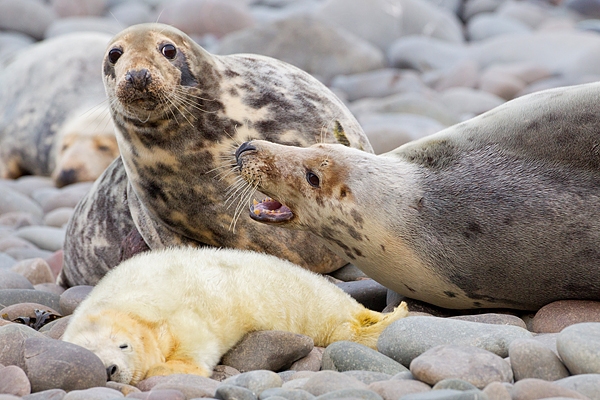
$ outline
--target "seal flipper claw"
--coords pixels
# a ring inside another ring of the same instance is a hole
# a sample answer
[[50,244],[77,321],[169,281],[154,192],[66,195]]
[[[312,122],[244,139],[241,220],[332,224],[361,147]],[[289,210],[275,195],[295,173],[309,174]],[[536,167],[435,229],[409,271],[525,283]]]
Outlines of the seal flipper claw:
[[276,223],[290,221],[294,216],[293,212],[285,205],[274,199],[268,197],[259,202],[254,200],[252,205],[250,207],[250,217],[256,221]]

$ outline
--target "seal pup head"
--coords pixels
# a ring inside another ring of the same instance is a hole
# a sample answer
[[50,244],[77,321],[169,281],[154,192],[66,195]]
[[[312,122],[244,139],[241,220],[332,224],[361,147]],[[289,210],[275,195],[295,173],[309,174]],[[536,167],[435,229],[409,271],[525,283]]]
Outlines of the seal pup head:
[[81,346],[95,353],[103,362],[107,371],[107,380],[134,385],[144,378],[151,366],[164,361],[152,329],[137,319],[125,313],[107,310],[98,313],[78,317],[75,324],[71,323],[65,331],[62,340]]
[[170,26],[161,24],[140,24],[127,28],[112,39],[108,46],[103,63],[103,72],[105,88],[113,109],[113,115],[122,115],[125,119],[138,124],[153,123],[178,114],[182,108],[191,106],[184,93],[190,96],[185,90],[200,84],[199,79],[193,73],[192,65],[203,71],[203,84],[209,81],[211,56],[182,32]]
[[114,126],[107,105],[95,109],[75,112],[76,116],[65,123],[58,133],[55,151],[56,166],[52,173],[52,177],[57,187],[60,187],[77,182],[96,180],[114,159],[119,155],[119,151],[114,130]]

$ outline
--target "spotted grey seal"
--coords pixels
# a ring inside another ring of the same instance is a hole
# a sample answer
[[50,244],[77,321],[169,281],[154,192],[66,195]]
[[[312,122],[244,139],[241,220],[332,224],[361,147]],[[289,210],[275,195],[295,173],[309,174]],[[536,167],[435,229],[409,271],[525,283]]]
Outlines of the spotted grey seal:
[[245,214],[234,222],[235,206],[227,208],[228,198],[233,199],[241,192],[229,163],[237,145],[250,138],[263,139],[295,146],[307,146],[319,142],[338,142],[367,151],[373,151],[359,124],[339,99],[321,83],[302,70],[272,58],[248,54],[219,56],[208,53],[178,29],[162,24],[141,24],[126,29],[113,38],[107,49],[103,64],[104,83],[109,100],[121,155],[95,183],[86,197],[78,204],[67,228],[64,266],[58,281],[62,285],[94,284],[111,268],[120,263],[123,240],[133,237],[137,248],[157,249],[179,245],[205,245],[261,251],[281,257],[317,272],[329,272],[346,263],[328,250],[318,238],[308,233],[299,234],[283,229],[275,230],[255,224]]
[[253,206],[251,215],[254,219],[277,226],[309,231],[325,239],[331,249],[354,264],[375,280],[402,295],[447,308],[508,308],[533,310],[558,299],[600,299],[600,82],[533,93],[511,101],[472,119],[378,156],[337,145],[319,144],[303,149],[258,141],[245,142],[237,151],[237,161],[242,175],[251,185],[272,198]]

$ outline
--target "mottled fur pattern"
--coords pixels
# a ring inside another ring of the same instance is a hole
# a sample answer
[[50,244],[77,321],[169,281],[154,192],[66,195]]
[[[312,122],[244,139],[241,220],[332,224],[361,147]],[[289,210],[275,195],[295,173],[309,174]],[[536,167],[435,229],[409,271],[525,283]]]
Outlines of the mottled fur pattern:
[[[92,64],[101,65],[103,50],[111,36],[98,33],[79,33],[75,35],[65,35],[43,41],[18,54],[0,73],[0,167],[0,178],[17,178],[23,175],[53,176],[58,186],[79,181],[96,179],[116,156],[116,140],[110,126],[110,116],[105,111],[103,120],[99,117],[101,105],[106,109],[106,98],[99,70],[91,71],[85,67]],[[76,124],[79,119],[79,140],[74,141],[73,130],[65,139],[66,124]],[[89,115],[97,115],[97,119],[91,121]],[[65,145],[74,149],[61,150]],[[98,140],[92,139],[97,134]]]
[[[320,142],[337,142],[333,131],[351,146],[373,152],[366,136],[353,116],[334,94],[310,75],[288,64],[269,58],[250,54],[219,56],[210,54],[177,29],[161,24],[145,24],[131,27],[117,35],[108,46],[103,71],[122,156],[114,162],[95,187],[79,204],[69,225],[65,249],[65,264],[59,280],[62,285],[96,284],[97,278],[119,263],[119,252],[115,251],[134,226],[152,250],[174,245],[206,245],[262,251],[282,257],[317,272],[329,272],[345,264],[309,233],[298,234],[253,224],[245,214],[234,222],[234,214],[247,206],[251,193],[241,190],[239,178],[232,173],[233,152],[238,144],[252,138],[305,147]],[[105,209],[126,200],[125,208]],[[119,51],[121,56],[113,63],[108,54],[116,55]],[[127,178],[118,182],[109,181],[116,175]],[[104,218],[107,213],[115,214],[108,223]]]
[[317,346],[326,346],[335,341],[350,340],[375,348],[380,333],[392,322],[407,315],[406,304],[402,304],[391,314],[382,314],[365,308],[344,292],[321,276],[274,256],[241,250],[204,248],[178,248],[147,252],[129,259],[108,273],[74,312],[62,339],[82,346],[94,352],[104,363],[112,380],[132,384],[150,376],[185,373],[209,376],[223,354],[232,347],[247,333],[259,330],[281,330],[311,336]]
[[[595,83],[535,93],[509,102],[480,116],[378,156],[337,145],[321,144],[302,149],[259,141],[250,141],[239,157],[242,176],[258,189],[289,207],[295,216],[277,226],[310,231],[326,240],[333,251],[350,261],[380,283],[401,294],[447,308],[509,308],[535,310],[552,301],[563,299],[600,299],[600,221],[597,217],[600,206],[600,99],[600,84]],[[320,177],[320,187],[314,187],[306,180],[308,170]]]

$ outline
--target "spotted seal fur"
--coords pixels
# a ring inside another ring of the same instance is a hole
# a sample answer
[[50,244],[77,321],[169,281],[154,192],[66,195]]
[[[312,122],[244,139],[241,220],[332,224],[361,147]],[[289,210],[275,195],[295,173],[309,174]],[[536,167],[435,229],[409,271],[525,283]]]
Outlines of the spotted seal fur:
[[336,341],[347,340],[375,348],[380,333],[392,322],[407,315],[408,311],[404,303],[387,315],[367,309],[327,279],[284,260],[269,255],[233,249],[195,248],[171,248],[139,254],[122,263],[107,274],[76,309],[61,339],[92,350],[105,363],[109,380],[135,385],[139,380],[153,376],[181,373],[209,376],[222,356],[247,333],[259,330],[281,330],[310,336],[317,346],[326,346]]
[[339,268],[345,262],[330,251],[312,234],[297,234],[284,229],[274,230],[255,224],[244,214],[234,223],[235,205],[228,207],[228,198],[237,198],[240,189],[228,163],[237,145],[250,138],[263,139],[295,146],[308,146],[318,142],[337,142],[371,152],[372,148],[357,121],[338,98],[319,81],[297,68],[272,58],[248,54],[219,56],[208,53],[178,29],[162,24],[141,24],[126,29],[113,38],[107,49],[103,65],[104,81],[115,125],[121,155],[96,182],[87,196],[79,203],[67,228],[64,266],[58,281],[64,286],[95,283],[111,268],[119,264],[123,239],[138,235],[143,239],[141,244],[153,249],[179,245],[199,245],[256,250],[279,256],[314,271],[326,272]]
[[303,149],[260,141],[245,142],[237,151],[237,161],[242,175],[251,185],[272,198],[253,206],[251,216],[256,220],[276,226],[309,231],[325,239],[331,249],[354,264],[375,280],[402,295],[447,308],[506,308],[534,310],[559,299],[600,299],[600,117],[600,82],[539,92],[515,99],[472,119],[378,156],[337,145],[319,144]]

